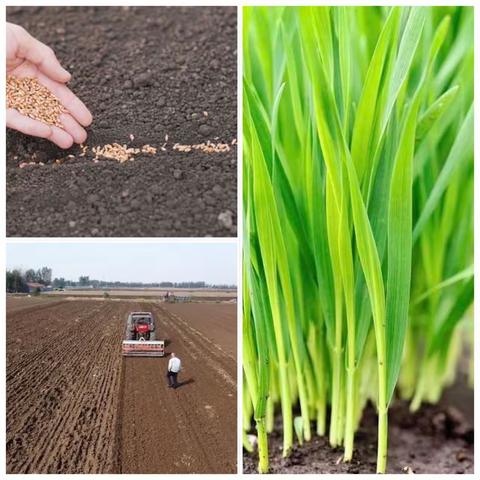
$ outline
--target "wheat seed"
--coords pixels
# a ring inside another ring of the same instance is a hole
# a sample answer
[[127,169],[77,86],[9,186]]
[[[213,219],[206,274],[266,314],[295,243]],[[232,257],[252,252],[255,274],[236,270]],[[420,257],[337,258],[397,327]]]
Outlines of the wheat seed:
[[189,152],[193,150],[199,150],[205,153],[219,153],[226,152],[230,151],[230,145],[223,143],[213,143],[208,140],[206,143],[204,143],[189,145],[178,144],[178,143],[174,144],[173,149],[182,152]]
[[63,128],[63,126],[59,118],[61,114],[68,112],[57,97],[51,92],[35,78],[26,77],[21,79],[13,76],[8,76],[6,93],[7,101],[7,108],[11,108],[28,117],[41,122]]
[[125,145],[121,145],[117,143],[113,143],[102,146],[93,147],[92,150],[95,155],[94,162],[98,162],[98,159],[101,158],[113,159],[118,161],[122,163],[133,160],[133,157],[141,153],[154,154],[158,151],[156,148],[149,145],[145,145],[141,148],[130,148]]

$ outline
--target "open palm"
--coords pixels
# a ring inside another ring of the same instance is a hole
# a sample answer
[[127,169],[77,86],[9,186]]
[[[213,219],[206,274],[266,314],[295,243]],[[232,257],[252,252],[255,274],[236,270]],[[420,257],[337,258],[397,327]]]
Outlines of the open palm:
[[61,66],[52,49],[35,39],[21,27],[7,22],[7,33],[6,37],[7,57],[6,71],[8,76],[14,76],[18,78],[30,77],[35,78],[58,98],[68,112],[60,115],[59,119],[64,128],[56,127],[28,117],[11,108],[7,109],[6,120],[7,126],[29,135],[46,138],[62,148],[69,148],[74,143],[83,143],[87,136],[85,129],[92,121],[92,116],[90,112],[80,99],[64,84],[70,80],[70,74]]

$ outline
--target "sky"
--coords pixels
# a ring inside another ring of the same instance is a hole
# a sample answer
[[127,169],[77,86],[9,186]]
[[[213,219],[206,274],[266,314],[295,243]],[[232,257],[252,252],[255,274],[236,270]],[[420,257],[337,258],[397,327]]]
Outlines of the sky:
[[21,243],[7,242],[7,269],[19,268],[23,270],[30,268],[36,269],[46,266],[52,268],[52,277],[62,277],[68,280],[78,280],[79,275],[87,275],[92,279],[108,281],[137,281],[145,283],[167,281],[177,282],[186,281],[204,281],[210,284],[237,284],[237,249],[236,242],[220,243],[196,243],[192,242],[164,243],[112,243],[108,242],[96,243]]

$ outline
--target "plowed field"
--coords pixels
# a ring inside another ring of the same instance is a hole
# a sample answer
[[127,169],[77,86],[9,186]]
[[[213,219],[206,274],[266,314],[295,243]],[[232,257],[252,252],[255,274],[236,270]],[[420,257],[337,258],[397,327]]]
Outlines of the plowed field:
[[[165,304],[165,308],[174,316],[178,317],[180,322],[187,322],[190,329],[195,329],[199,335],[203,335],[212,340],[226,352],[236,359],[236,343],[237,339],[236,330],[237,326],[236,321],[236,306],[228,303],[210,305],[206,303],[176,303],[174,304]],[[208,318],[207,322],[201,319]]]
[[[48,303],[20,308],[17,301],[13,310],[7,309],[7,473],[234,473],[236,469],[236,359],[224,346],[234,341],[211,339],[202,331],[190,325],[188,318],[168,312],[161,305],[142,303],[141,308],[154,312],[157,322],[157,330],[167,341],[167,352],[175,351],[182,360],[184,368],[179,379],[184,385],[175,390],[167,389],[165,375],[167,359],[122,358],[119,351],[127,313],[140,307],[134,302],[74,300]],[[198,318],[210,323],[210,316],[200,308]],[[235,314],[227,313],[224,321],[235,323]]]

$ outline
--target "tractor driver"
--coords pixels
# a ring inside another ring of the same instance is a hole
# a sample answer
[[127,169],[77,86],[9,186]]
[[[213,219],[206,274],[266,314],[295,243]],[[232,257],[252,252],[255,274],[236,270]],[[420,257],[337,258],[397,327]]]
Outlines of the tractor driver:
[[176,357],[175,353],[171,353],[170,357],[168,364],[167,379],[168,377],[168,388],[176,388],[180,385],[177,382],[177,376],[181,369],[181,360],[177,357]]

